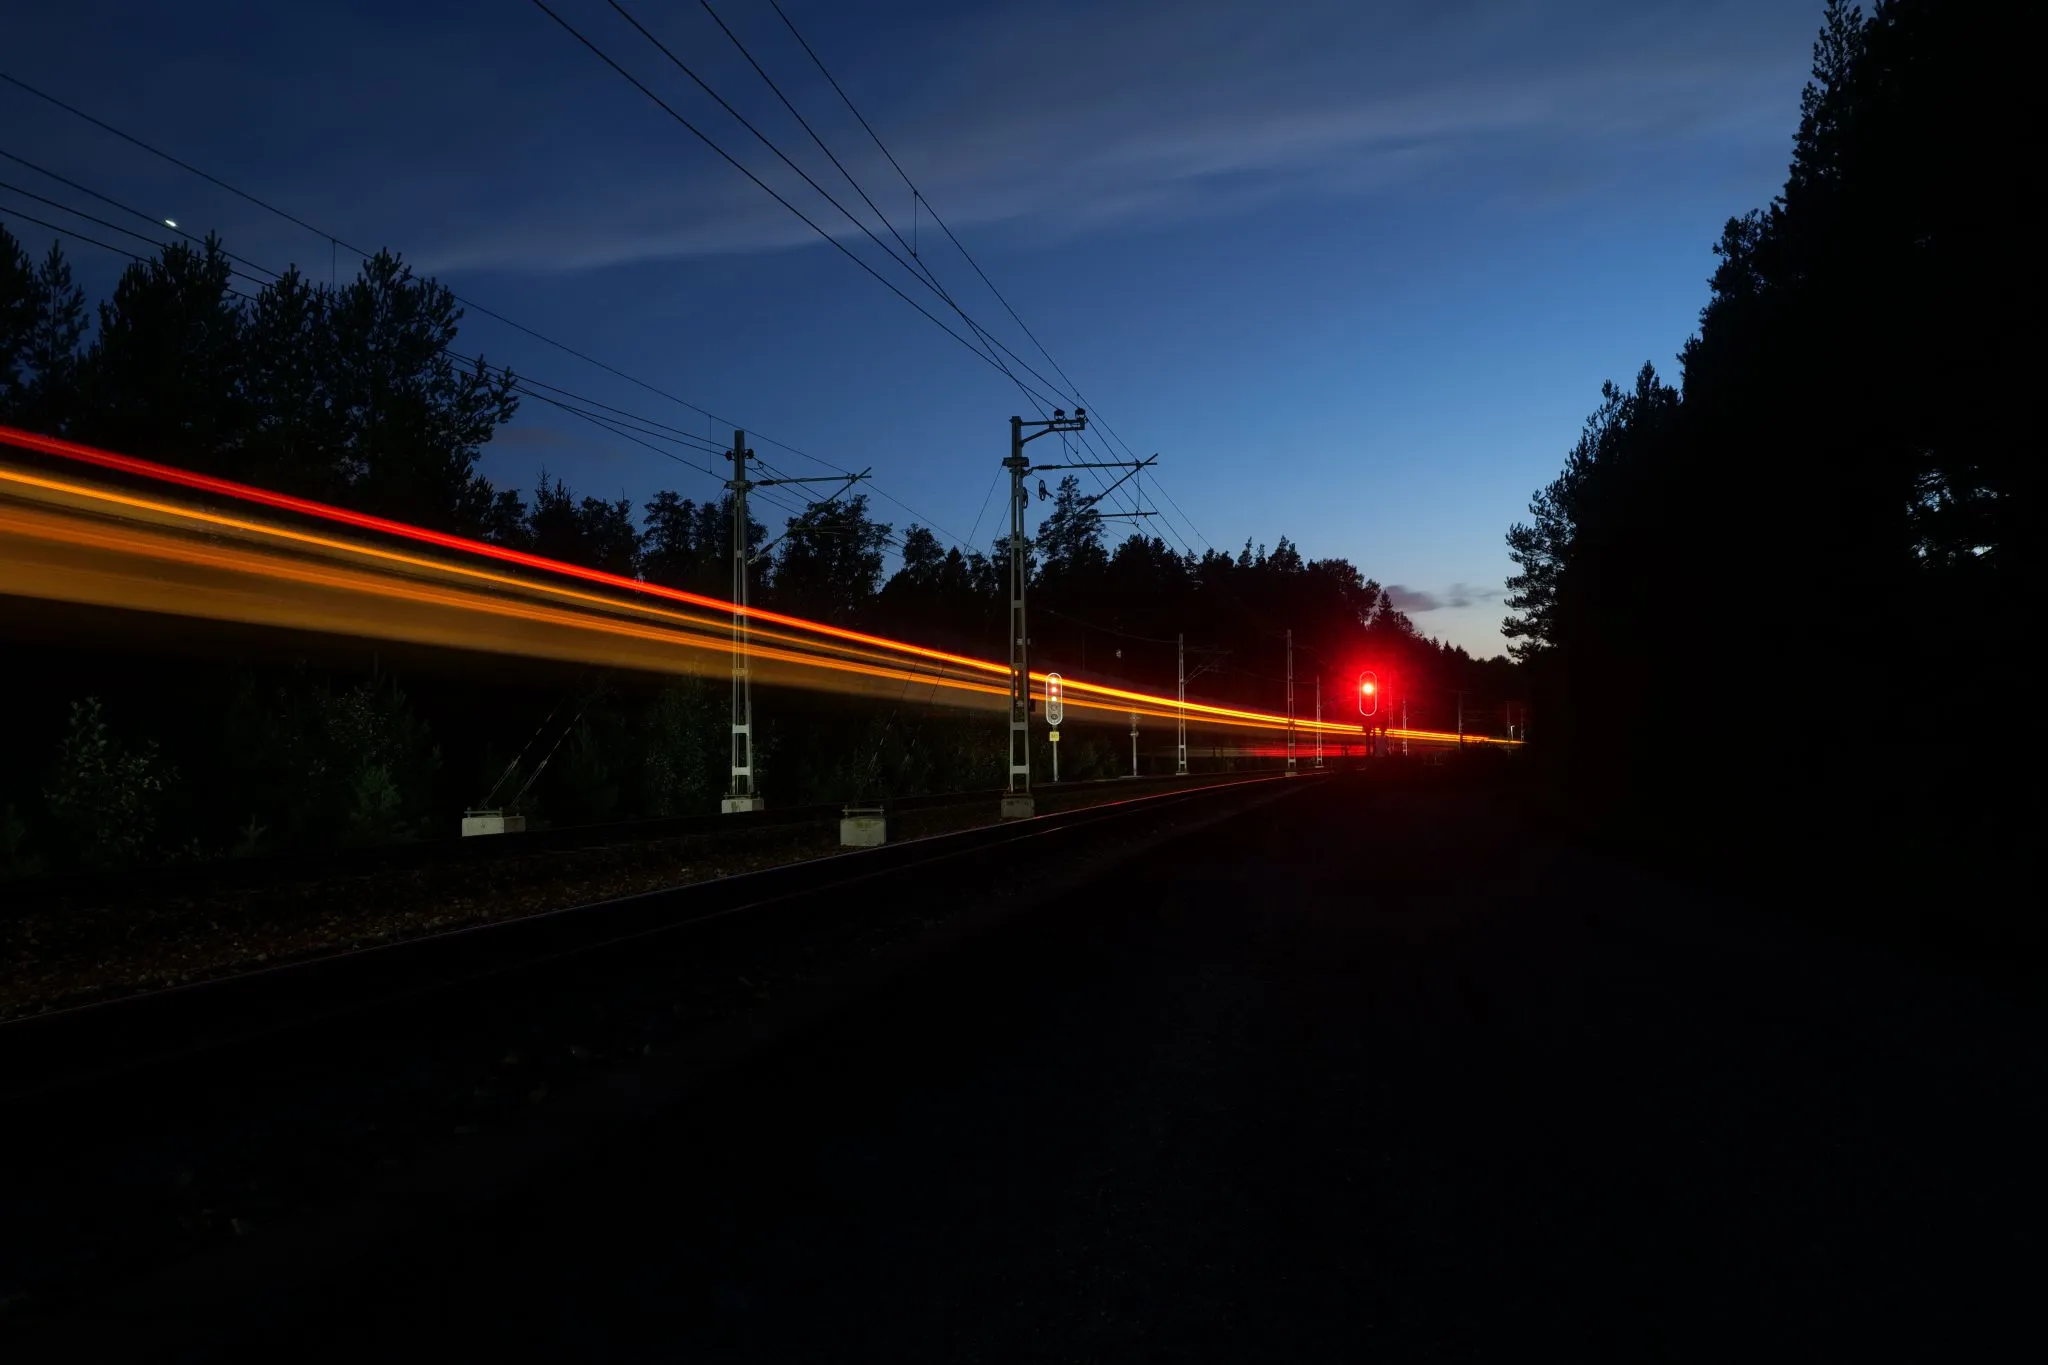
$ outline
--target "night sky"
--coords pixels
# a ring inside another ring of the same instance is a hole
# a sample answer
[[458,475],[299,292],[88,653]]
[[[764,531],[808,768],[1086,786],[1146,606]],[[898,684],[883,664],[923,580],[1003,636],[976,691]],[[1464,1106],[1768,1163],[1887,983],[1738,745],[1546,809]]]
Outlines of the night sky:
[[[1158,532],[1196,548],[1293,539],[1306,556],[1344,556],[1387,585],[1426,633],[1498,654],[1505,529],[1557,469],[1606,378],[1627,379],[1647,358],[1668,373],[1704,299],[1720,223],[1769,199],[1783,181],[1819,0],[1529,5],[1519,0],[1153,0],[968,3],[782,0],[786,10],[927,198],[1117,434],[1141,454],[1161,453]],[[875,468],[875,512],[900,530],[915,519],[986,548],[1002,510],[990,493],[1013,412],[1034,415],[1014,386],[838,253],[526,2],[220,3],[196,7],[73,1],[9,6],[1,68],[361,247],[391,246],[465,295],[720,415],[717,423],[472,314],[462,342],[532,377],[724,441],[736,423],[788,474],[820,472],[771,437],[834,467]],[[0,146],[268,264],[350,274],[346,252],[2,84]],[[540,464],[590,494],[717,496],[711,477],[532,402],[485,456],[493,480],[530,490]],[[599,0],[550,0],[559,13],[926,306],[964,328]],[[912,196],[763,0],[713,4],[907,238]],[[632,12],[843,203],[867,212],[698,3],[635,1]],[[920,211],[919,254],[975,318],[1051,376],[1052,369]],[[125,261],[70,242],[82,284],[100,297]],[[50,234],[5,212],[33,206],[0,189],[0,213],[38,256]],[[63,194],[12,163],[0,180]]]

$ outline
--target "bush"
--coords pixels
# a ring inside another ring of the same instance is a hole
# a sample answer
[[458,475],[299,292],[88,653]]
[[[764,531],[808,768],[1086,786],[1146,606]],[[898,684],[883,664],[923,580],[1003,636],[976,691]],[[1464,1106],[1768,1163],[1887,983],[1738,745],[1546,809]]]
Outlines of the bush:
[[15,806],[9,803],[0,817],[0,880],[38,875],[42,870],[41,858],[25,851],[28,834],[28,827],[19,817]]
[[106,724],[98,697],[88,697],[72,704],[69,725],[45,799],[64,849],[81,865],[119,867],[147,861],[153,855],[161,801],[176,773],[160,757],[154,740],[133,752],[125,747]]
[[728,720],[722,697],[704,680],[691,678],[669,683],[656,697],[645,716],[642,729],[642,769],[643,805],[649,815],[670,816],[701,813],[712,808],[721,786],[720,762],[725,758]]
[[233,830],[216,832],[239,856],[340,843],[361,844],[417,838],[432,815],[441,756],[405,695],[388,675],[337,687],[302,668],[275,680],[244,679],[227,710],[220,748],[228,757],[227,770],[220,774],[219,813]]
[[347,818],[347,836],[350,843],[373,845],[400,841],[413,832],[405,818],[405,799],[386,764],[372,761],[359,768],[351,785],[351,803]]

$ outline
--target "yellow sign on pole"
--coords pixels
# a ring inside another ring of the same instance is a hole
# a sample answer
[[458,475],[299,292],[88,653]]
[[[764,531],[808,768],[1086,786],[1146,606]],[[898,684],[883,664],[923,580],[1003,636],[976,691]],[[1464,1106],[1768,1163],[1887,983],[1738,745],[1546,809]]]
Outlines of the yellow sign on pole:
[[1049,731],[1049,739],[1051,743],[1057,744],[1060,738],[1058,730],[1054,729]]

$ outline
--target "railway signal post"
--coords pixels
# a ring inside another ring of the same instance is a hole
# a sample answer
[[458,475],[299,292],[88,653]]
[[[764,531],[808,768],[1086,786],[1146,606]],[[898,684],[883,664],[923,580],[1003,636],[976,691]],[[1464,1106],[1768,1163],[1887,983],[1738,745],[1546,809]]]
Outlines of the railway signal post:
[[1032,465],[1024,453],[1024,445],[1052,432],[1080,432],[1086,430],[1086,410],[1077,407],[1070,418],[1063,409],[1055,409],[1051,418],[1029,421],[1011,416],[1011,452],[1003,463],[1011,476],[1009,559],[1010,641],[1009,773],[1000,813],[1003,819],[1028,818],[1036,812],[1031,791],[1029,745],[1030,686],[1026,608],[1028,569],[1026,555],[1025,514],[1030,500],[1025,477],[1039,471],[1088,468],[1119,468],[1134,472],[1156,461],[1156,455],[1140,461],[1086,462]]

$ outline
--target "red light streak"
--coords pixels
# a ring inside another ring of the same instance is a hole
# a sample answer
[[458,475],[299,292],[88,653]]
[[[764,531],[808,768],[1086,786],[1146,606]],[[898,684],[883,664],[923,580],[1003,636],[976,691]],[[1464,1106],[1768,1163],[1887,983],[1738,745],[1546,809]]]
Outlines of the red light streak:
[[[343,509],[329,505],[0,425],[0,441],[41,453],[363,529],[629,591],[730,613],[734,604],[711,597],[549,559],[510,548]],[[1007,675],[1005,666],[757,608],[746,610],[749,620],[760,620],[862,644],[900,651],[968,668]]]
[[[704,652],[729,650],[727,631],[734,606],[729,602],[201,474],[0,426],[0,442],[84,464],[629,592],[626,600],[268,523],[0,467],[0,480],[61,508],[76,522],[80,510],[132,520],[137,511],[176,528],[286,544],[301,550],[378,563],[378,570],[316,571],[277,553],[276,548],[207,553],[162,532],[87,530],[49,518],[0,517],[18,535],[111,555],[129,554],[250,577],[592,631]],[[757,657],[812,669],[920,684],[981,698],[1007,695],[1001,685],[947,676],[932,663],[998,679],[1008,674],[1006,665],[767,610],[748,609]],[[1161,720],[1180,714],[1176,699],[1097,683],[1067,680],[1068,705],[1116,719],[1132,711]],[[567,601],[582,610],[538,608],[489,593],[430,591],[404,580],[420,573]],[[1188,701],[1184,713],[1233,727],[1285,731],[1291,722],[1274,713]],[[122,588],[103,573],[92,600],[114,606],[121,591],[148,600],[140,609],[208,615],[130,581]],[[237,608],[215,603],[210,614],[265,624],[337,629],[294,620],[281,603],[258,608],[244,592]],[[489,644],[445,625],[404,637],[516,653],[520,646],[498,636]],[[1360,733],[1360,726],[1295,720],[1296,731],[1344,736]],[[40,564],[44,596],[83,591],[57,582],[55,569]],[[715,612],[723,622],[657,606],[648,597]],[[659,627],[635,626],[607,614],[623,610],[655,619]],[[351,616],[354,633],[376,633],[376,625]],[[1408,738],[1436,738],[1434,732],[1408,731]],[[1041,696],[1046,674],[1032,673]],[[89,574],[75,565],[68,571],[81,580]]]

